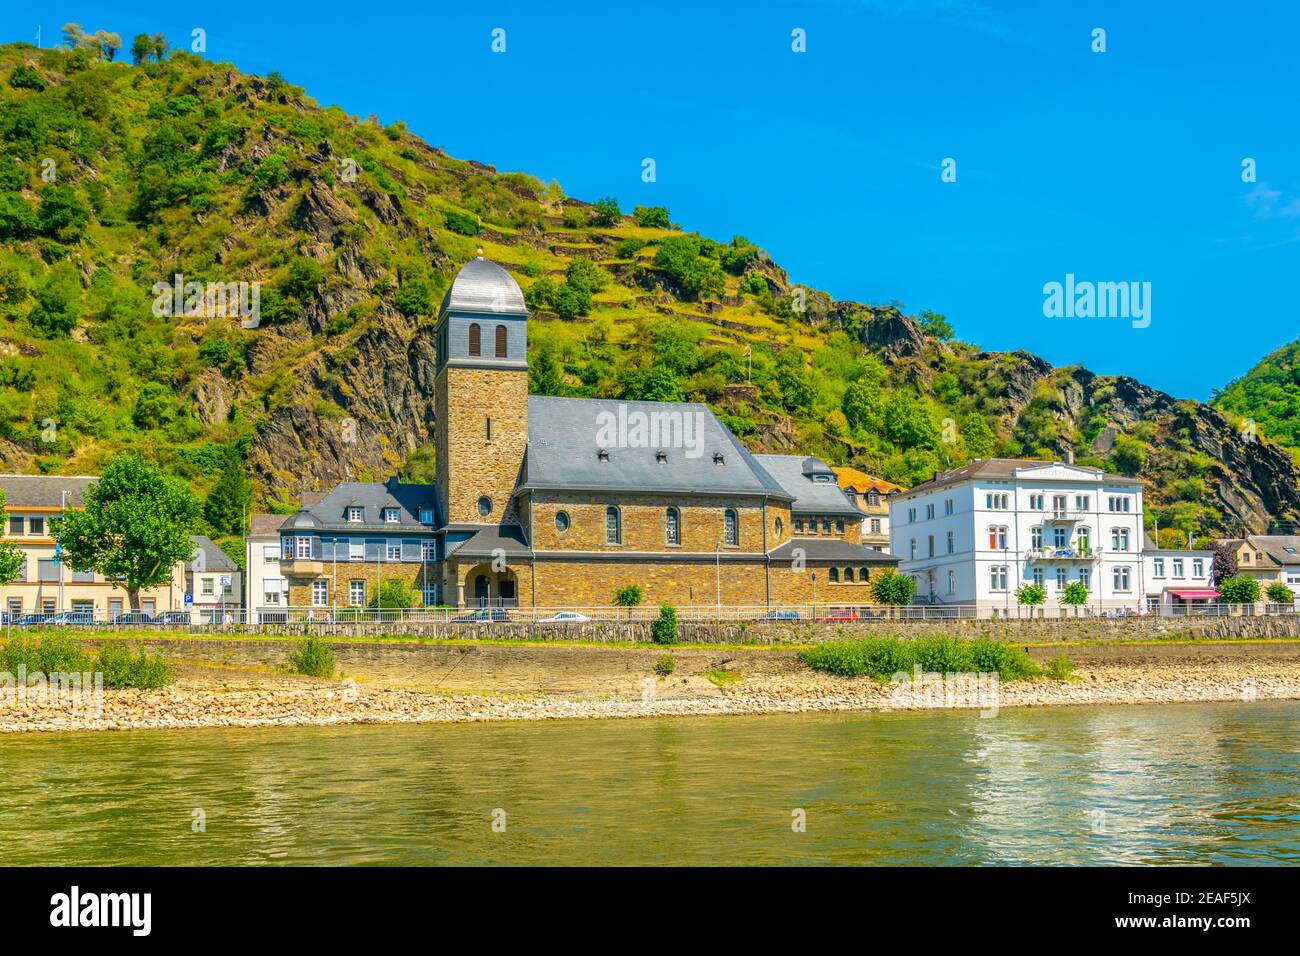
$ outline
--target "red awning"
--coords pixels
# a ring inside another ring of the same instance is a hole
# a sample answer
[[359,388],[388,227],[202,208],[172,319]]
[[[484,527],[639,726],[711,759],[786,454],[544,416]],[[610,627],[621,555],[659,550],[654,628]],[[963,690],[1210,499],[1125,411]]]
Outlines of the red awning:
[[1220,596],[1218,591],[1213,589],[1190,589],[1188,590],[1170,590],[1172,595],[1182,600],[1211,600],[1216,599]]

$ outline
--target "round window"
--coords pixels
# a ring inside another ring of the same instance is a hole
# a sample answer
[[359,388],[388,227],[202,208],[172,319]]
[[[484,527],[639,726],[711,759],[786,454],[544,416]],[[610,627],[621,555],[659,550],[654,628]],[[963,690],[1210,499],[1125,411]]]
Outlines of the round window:
[[775,520],[775,533],[777,538],[781,537],[783,530],[783,523],[781,518],[777,517]]
[[478,511],[481,516],[486,517],[492,512],[492,502],[490,498],[486,496],[483,496],[478,499]]
[[566,511],[558,511],[555,517],[555,525],[558,532],[563,533],[567,531],[570,525],[570,518]]

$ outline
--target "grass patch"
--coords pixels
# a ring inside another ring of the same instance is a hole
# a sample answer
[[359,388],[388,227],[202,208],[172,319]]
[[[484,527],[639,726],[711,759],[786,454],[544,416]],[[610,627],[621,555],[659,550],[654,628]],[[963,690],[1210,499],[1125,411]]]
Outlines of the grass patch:
[[673,673],[675,669],[675,662],[671,656],[665,655],[660,657],[654,666],[654,672],[661,677],[666,677]]
[[16,675],[21,666],[29,676],[38,671],[48,675],[53,672],[82,673],[92,670],[90,656],[80,643],[62,634],[56,633],[47,633],[38,638],[23,634],[13,634],[0,651],[0,669]]
[[743,680],[742,674],[718,669],[707,671],[704,676],[712,683],[719,688],[724,688],[728,685]]
[[847,677],[866,676],[885,684],[897,673],[911,674],[917,665],[925,672],[956,673],[998,673],[1000,680],[1009,681],[1039,676],[1041,672],[1021,647],[985,639],[962,641],[951,637],[935,636],[906,641],[895,638],[878,638],[866,640],[826,643],[801,651],[799,657],[812,669]]

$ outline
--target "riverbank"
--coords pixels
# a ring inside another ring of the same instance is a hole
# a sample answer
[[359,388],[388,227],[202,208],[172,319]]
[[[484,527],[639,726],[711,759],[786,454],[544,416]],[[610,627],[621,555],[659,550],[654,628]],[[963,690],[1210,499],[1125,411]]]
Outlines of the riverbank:
[[[1300,699],[1300,642],[1218,642],[1184,644],[1160,643],[1031,648],[1031,655],[1042,661],[1066,651],[1075,669],[1069,680],[1040,679],[1002,683],[992,697],[919,697],[865,678],[841,678],[809,671],[791,650],[768,648],[711,650],[679,647],[662,649],[432,645],[337,648],[341,677],[320,680],[286,673],[265,645],[239,654],[191,648],[190,659],[172,657],[177,683],[160,690],[105,690],[101,700],[50,701],[38,695],[0,702],[0,732],[239,726],[279,726],[573,719],[816,712],[867,712],[962,706],[990,709],[1068,705]],[[673,673],[657,677],[653,665],[666,654],[674,659]]]

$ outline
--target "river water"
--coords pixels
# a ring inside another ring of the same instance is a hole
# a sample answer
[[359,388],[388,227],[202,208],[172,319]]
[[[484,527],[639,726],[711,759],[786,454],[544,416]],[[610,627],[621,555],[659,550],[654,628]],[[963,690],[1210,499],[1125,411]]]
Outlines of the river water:
[[0,864],[161,865],[218,864],[1070,864],[1279,863],[1300,861],[1300,702],[1012,709],[984,719],[975,712],[816,715],[320,728],[215,729],[0,736]]

